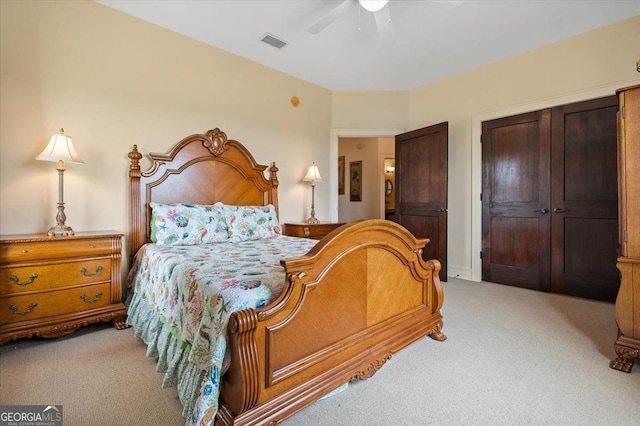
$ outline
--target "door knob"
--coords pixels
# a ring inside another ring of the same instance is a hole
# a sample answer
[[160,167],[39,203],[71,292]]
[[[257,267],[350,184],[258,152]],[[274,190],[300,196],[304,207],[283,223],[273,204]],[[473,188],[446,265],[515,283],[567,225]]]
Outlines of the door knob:
[[446,209],[441,207],[441,208],[434,210],[436,212],[445,212],[446,210]]
[[543,214],[546,214],[550,211],[546,208],[543,208],[538,211]]
[[565,210],[561,208],[554,208],[553,211],[555,213],[563,213],[569,210]]

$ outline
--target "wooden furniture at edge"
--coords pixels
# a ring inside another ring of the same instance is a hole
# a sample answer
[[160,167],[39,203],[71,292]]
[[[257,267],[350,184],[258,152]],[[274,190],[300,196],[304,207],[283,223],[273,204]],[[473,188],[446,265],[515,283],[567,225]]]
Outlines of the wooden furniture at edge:
[[619,332],[619,336],[614,345],[617,356],[610,364],[611,368],[629,373],[636,358],[640,358],[640,85],[617,90],[619,102],[618,123],[618,170],[620,239],[621,253],[616,264],[621,274],[621,282],[615,305],[615,314]]
[[284,228],[284,234],[289,236],[300,237],[315,239],[321,239],[331,232],[345,224],[343,223],[285,223]]
[[78,233],[74,236],[49,238],[46,234],[14,235],[0,236],[0,344],[21,338],[40,337],[50,338],[63,336],[91,323],[113,321],[116,329],[125,329],[126,306],[122,303],[121,267],[122,235],[114,232],[94,233]]

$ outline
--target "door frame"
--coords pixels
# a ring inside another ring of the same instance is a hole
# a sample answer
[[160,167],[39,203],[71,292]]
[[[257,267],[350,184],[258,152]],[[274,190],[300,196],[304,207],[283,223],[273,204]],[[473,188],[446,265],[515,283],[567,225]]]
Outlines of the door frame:
[[472,115],[471,132],[471,234],[471,268],[469,277],[460,275],[460,278],[469,279],[473,281],[481,281],[482,273],[482,263],[480,257],[482,246],[482,203],[480,196],[482,189],[482,148],[481,144],[482,122],[552,107],[611,95],[615,93],[617,89],[638,83],[638,80],[631,80],[597,88],[551,98],[548,98],[525,104],[512,106],[491,112]]
[[[392,137],[405,132],[405,128],[330,128],[330,143],[329,148],[330,162],[329,167],[335,172],[329,174],[330,195],[329,200],[330,217],[332,222],[338,222],[339,204],[339,197],[336,189],[338,188],[338,178],[337,174],[338,164],[338,157],[339,137],[352,138],[363,137],[367,138],[386,137]],[[381,186],[377,192],[381,193]]]

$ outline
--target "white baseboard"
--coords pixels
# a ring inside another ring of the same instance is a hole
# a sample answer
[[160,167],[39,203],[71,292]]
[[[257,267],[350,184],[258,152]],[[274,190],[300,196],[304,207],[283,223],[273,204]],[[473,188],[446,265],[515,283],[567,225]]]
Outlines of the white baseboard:
[[447,272],[447,276],[450,277],[459,278],[467,280],[473,280],[472,277],[472,270],[469,268],[457,267],[449,265],[448,264]]

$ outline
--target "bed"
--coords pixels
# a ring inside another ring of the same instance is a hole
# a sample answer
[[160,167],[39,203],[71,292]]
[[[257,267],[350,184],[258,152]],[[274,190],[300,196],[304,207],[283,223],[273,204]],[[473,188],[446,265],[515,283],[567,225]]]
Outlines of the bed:
[[[343,225],[319,241],[281,236],[278,220],[278,167],[258,164],[246,147],[217,128],[202,134],[187,136],[166,153],[150,153],[151,167],[143,173],[139,164],[143,156],[135,145],[129,155],[130,197],[128,307],[127,323],[147,345],[147,355],[158,358],[157,369],[165,374],[163,386],[175,386],[181,401],[186,424],[240,425],[275,424],[318,399],[353,382],[371,377],[399,350],[427,335],[438,341],[445,340],[441,310],[445,298],[438,277],[440,266],[437,260],[423,260],[421,251],[428,239],[417,239],[403,227],[387,220],[364,220]],[[158,226],[162,213],[176,206],[187,208],[196,207],[222,215],[215,229],[209,227],[205,237],[180,245],[166,238],[164,226]],[[238,238],[237,222],[225,215],[231,210],[264,213],[270,234],[263,238],[232,241],[210,238],[219,231]],[[173,266],[164,269],[157,263],[164,252],[173,252]],[[223,292],[229,288],[251,290],[238,299]],[[173,284],[179,266],[189,282]],[[249,259],[254,259],[269,271],[257,271]],[[201,325],[195,319],[206,317],[215,322]],[[199,271],[189,261],[211,270]],[[213,275],[229,280],[221,284]],[[143,280],[145,274],[157,277]],[[169,302],[157,303],[164,296]],[[222,331],[215,337],[213,328]],[[213,312],[225,314],[214,318]]]

